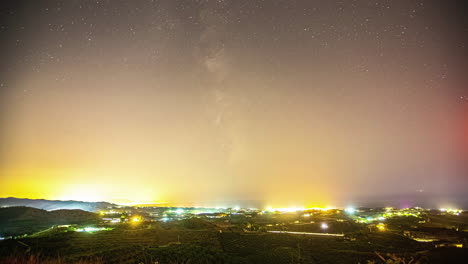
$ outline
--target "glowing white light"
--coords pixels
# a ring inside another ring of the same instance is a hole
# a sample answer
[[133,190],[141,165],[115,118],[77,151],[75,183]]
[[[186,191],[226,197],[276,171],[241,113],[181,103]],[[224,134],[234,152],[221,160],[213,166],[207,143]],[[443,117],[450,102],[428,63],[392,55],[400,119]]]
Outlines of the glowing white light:
[[84,227],[86,228],[81,228],[74,230],[77,232],[93,232],[97,231],[106,230],[106,228],[102,228],[90,227]]
[[321,229],[328,229],[328,224],[324,223],[321,224]]
[[345,209],[345,213],[346,212],[350,214],[354,214],[356,212],[355,208],[351,207],[349,207]]

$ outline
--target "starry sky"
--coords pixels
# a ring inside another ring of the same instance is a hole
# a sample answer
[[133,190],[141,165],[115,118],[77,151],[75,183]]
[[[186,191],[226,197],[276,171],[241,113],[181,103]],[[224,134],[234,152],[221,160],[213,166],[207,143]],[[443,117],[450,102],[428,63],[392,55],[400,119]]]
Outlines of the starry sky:
[[320,206],[357,204],[363,201],[393,201],[407,205],[429,201],[435,206],[458,205],[467,200],[468,178],[468,58],[467,54],[468,24],[462,19],[467,10],[464,1],[385,0],[379,1],[221,0],[49,1],[8,1],[0,3],[0,196],[55,199],[102,200],[120,203],[162,202],[232,206],[234,201],[255,201],[274,206]]

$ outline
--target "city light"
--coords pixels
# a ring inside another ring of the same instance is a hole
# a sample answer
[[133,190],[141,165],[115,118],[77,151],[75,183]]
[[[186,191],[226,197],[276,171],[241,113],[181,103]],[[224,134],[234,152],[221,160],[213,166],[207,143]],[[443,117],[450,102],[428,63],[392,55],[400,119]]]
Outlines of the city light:
[[458,215],[464,210],[449,208],[440,208],[442,209],[438,209],[442,212],[454,215]]
[[90,233],[99,231],[108,230],[112,230],[112,228],[101,227],[97,228],[99,227],[83,227],[85,228],[80,228],[72,229],[73,231],[80,232],[85,232]]
[[375,226],[377,227],[379,231],[385,231],[386,229],[386,225],[382,223],[380,223]]
[[322,223],[321,225],[321,229],[328,229],[328,224],[326,223]]
[[354,214],[356,211],[356,209],[352,207],[349,207],[345,209],[345,213],[346,212],[350,214]]

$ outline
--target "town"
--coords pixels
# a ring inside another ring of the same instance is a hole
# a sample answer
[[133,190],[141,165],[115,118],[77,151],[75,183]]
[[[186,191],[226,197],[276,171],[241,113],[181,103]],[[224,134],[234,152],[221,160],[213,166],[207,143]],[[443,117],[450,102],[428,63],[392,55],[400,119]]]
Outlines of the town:
[[281,232],[293,234],[319,235],[329,235],[340,236],[344,239],[353,239],[352,236],[343,235],[358,231],[379,232],[388,232],[403,235],[418,242],[429,243],[435,247],[467,247],[466,234],[461,232],[468,232],[468,212],[458,209],[426,209],[419,207],[398,209],[393,207],[377,208],[354,208],[350,207],[342,209],[332,208],[269,208],[262,210],[255,208],[221,208],[147,207],[122,207],[100,211],[103,223],[109,224],[155,222],[164,222],[195,218],[199,218],[212,223],[219,228],[220,232],[224,230],[240,229],[244,232]]
[[343,263],[354,263],[362,261],[378,261],[420,259],[420,263],[438,263],[437,259],[466,258],[468,233],[468,211],[450,208],[428,209],[419,207],[405,208],[383,207],[379,208],[351,207],[344,208],[320,207],[309,208],[301,207],[279,208],[215,208],[193,207],[129,206],[110,204],[93,212],[79,210],[56,210],[48,211],[27,207],[8,207],[0,208],[1,221],[0,246],[5,249],[0,255],[0,259],[9,257],[12,251],[21,257],[48,251],[48,256],[62,255],[67,257],[63,261],[77,261],[87,257],[95,257],[107,263],[151,263],[145,257],[164,263],[173,263],[169,255],[175,254],[184,261],[191,259],[205,260],[216,254],[223,262],[238,258],[240,262],[252,263],[265,262],[273,256],[282,260],[275,263],[313,263],[314,259],[320,263],[333,263],[339,260]]

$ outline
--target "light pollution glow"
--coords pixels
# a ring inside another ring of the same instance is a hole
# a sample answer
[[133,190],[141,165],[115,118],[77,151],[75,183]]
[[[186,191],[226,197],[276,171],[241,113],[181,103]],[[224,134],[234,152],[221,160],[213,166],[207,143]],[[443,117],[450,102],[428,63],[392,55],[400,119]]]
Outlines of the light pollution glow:
[[216,1],[194,2],[185,9],[186,1],[133,1],[127,5],[112,1],[103,3],[48,1],[10,7],[1,37],[5,44],[2,70],[0,74],[0,197],[17,197],[134,203],[164,202],[221,206],[235,206],[228,201],[262,201],[264,206],[287,207],[321,207],[341,205],[366,197],[399,197],[415,195],[429,197],[448,204],[450,199],[465,192],[468,187],[466,176],[468,137],[461,129],[466,126],[468,94],[466,90],[467,76],[461,69],[468,68],[464,38],[456,16],[441,16],[439,11],[453,12],[452,7],[432,0],[417,6],[406,2],[367,6],[365,1],[357,3],[299,1],[295,6],[286,1],[270,4],[260,1]]

